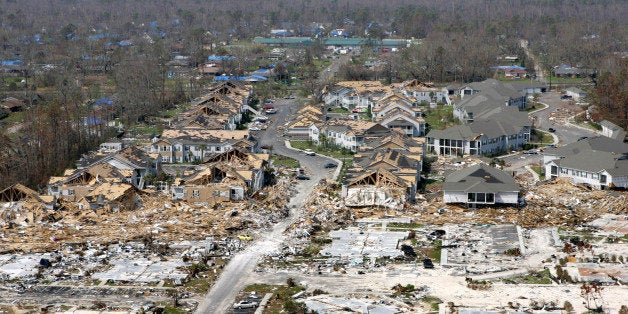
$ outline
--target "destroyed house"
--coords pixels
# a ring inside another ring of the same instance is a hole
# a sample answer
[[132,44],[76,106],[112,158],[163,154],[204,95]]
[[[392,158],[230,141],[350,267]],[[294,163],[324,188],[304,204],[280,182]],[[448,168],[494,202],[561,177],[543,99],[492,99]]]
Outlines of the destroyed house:
[[379,137],[384,136],[390,133],[388,129],[380,124],[361,120],[334,119],[329,121],[321,127],[320,132],[329,142],[352,151],[357,151],[359,147],[364,145],[365,141],[369,138],[374,137]]
[[404,95],[409,98],[413,99],[415,103],[419,103],[426,102],[430,104],[442,103],[445,104],[451,104],[451,101],[448,95],[448,92],[446,88],[440,88],[434,87],[432,83],[421,82],[415,79],[411,80],[405,81],[399,84],[395,85],[395,89],[399,91]]
[[387,112],[381,117],[373,120],[390,129],[402,131],[406,136],[413,137],[425,136],[426,124],[425,119],[422,117],[420,112],[415,112],[409,113],[409,112],[399,108],[395,108]]
[[80,199],[77,202],[80,209],[92,209],[90,210],[104,209],[109,212],[117,212],[130,210],[134,210],[139,207],[140,200],[135,187],[127,183],[111,182],[105,182],[96,186],[92,189]]
[[478,119],[468,124],[464,124],[451,127],[441,130],[432,130],[426,135],[427,139],[427,147],[429,151],[438,155],[495,155],[522,148],[524,144],[530,140],[531,124],[527,114],[513,107],[502,107],[491,113],[490,117],[485,119]]
[[[106,163],[115,169],[115,173],[113,172],[106,174],[112,177],[118,177],[121,181],[130,183],[139,189],[144,189],[144,177],[149,174],[158,174],[161,170],[161,159],[159,155],[152,155],[134,146],[130,146],[114,153],[104,154],[97,152],[88,155],[84,155],[77,163],[77,171],[72,174],[79,177],[81,170],[89,169],[101,164]],[[101,177],[104,175],[100,173]]]
[[519,198],[520,188],[512,176],[496,168],[483,164],[478,164],[456,171],[447,176],[443,185],[443,203],[461,203],[473,207],[480,205],[507,204],[518,204]]
[[236,103],[242,106],[247,106],[254,95],[252,86],[238,82],[230,81],[225,81],[217,84],[213,86],[209,89],[210,94],[219,94],[227,97]]
[[17,183],[6,188],[0,192],[0,203],[28,201],[39,202],[43,201],[39,193],[21,184]]
[[[193,102],[190,110],[181,115],[181,120],[175,123],[182,128],[195,128],[218,129],[235,130],[237,124],[241,122],[243,107],[242,99],[234,100],[225,95],[216,93],[205,95]],[[217,122],[209,122],[213,120]]]
[[97,186],[103,183],[130,183],[133,178],[133,171],[118,169],[106,162],[102,162],[91,166],[89,168],[73,170],[67,170],[66,176],[54,177],[50,177],[48,185],[48,194],[70,202],[74,202],[79,200],[88,194]]
[[[322,110],[318,107],[310,105],[299,109],[296,114],[296,121],[290,124],[287,129],[287,133],[294,136],[307,136],[314,141],[318,141],[318,128],[311,129],[313,125],[322,125],[323,117]],[[312,130],[316,130],[313,133]]]
[[384,168],[370,169],[365,171],[360,167],[355,169],[349,169],[342,182],[342,195],[345,200],[345,205],[350,206],[364,207],[369,206],[382,206],[392,208],[400,208],[405,202],[414,200],[416,193],[416,187],[414,178],[403,178],[392,173]]
[[408,112],[409,115],[414,116],[420,116],[421,112],[421,108],[418,108],[418,104],[402,94],[398,92],[393,92],[385,95],[381,98],[376,101],[372,106],[372,114],[374,119],[380,119],[387,114],[387,112],[393,109],[397,108]]
[[369,154],[356,154],[354,160],[354,167],[360,167],[365,170],[370,169],[384,169],[408,182],[410,182],[416,186],[420,180],[420,174],[422,166],[422,161],[419,156],[415,156],[415,158],[419,157],[419,160],[406,156],[406,152],[399,150],[387,149],[385,150],[379,150]]
[[197,203],[208,203],[213,204],[222,202],[242,200],[248,194],[256,192],[263,187],[265,179],[264,174],[268,164],[269,155],[251,153],[243,149],[233,149],[228,151],[211,155],[197,172],[187,177],[171,189],[173,199]]
[[628,144],[607,137],[599,136],[600,137],[589,138],[557,148],[549,148],[545,150],[543,159],[546,177],[552,179],[561,177],[570,179],[575,183],[585,184],[598,189],[617,188],[628,189]]
[[382,97],[388,93],[392,92],[392,86],[385,86],[378,81],[344,81],[338,83],[330,88],[326,88],[323,92],[323,100],[326,105],[339,106],[351,110],[355,108],[368,108],[373,104],[375,100]]
[[250,151],[256,150],[257,143],[248,130],[216,130],[194,129],[166,129],[159,138],[154,138],[151,147],[151,152],[159,154],[165,163],[189,162],[201,161],[206,157],[213,153],[218,153],[227,151],[233,148],[243,148]]

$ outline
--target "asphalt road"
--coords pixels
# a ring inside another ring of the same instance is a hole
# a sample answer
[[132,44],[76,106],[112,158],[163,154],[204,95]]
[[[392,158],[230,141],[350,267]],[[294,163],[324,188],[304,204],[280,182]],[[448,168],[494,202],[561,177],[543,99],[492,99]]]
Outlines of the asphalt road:
[[278,251],[285,238],[283,233],[290,224],[299,220],[300,214],[304,203],[312,192],[316,184],[325,177],[331,178],[335,169],[326,169],[322,166],[333,159],[321,155],[309,156],[299,151],[288,149],[284,144],[283,132],[277,128],[284,125],[289,117],[296,113],[298,100],[290,100],[280,99],[274,104],[278,112],[269,116],[271,122],[267,130],[257,131],[255,135],[262,145],[272,145],[271,152],[297,159],[312,180],[297,181],[297,194],[292,197],[289,204],[290,210],[290,217],[276,224],[273,228],[256,239],[244,250],[233,256],[217,280],[198,307],[196,313],[227,313],[234,302],[238,292],[242,290],[246,285],[260,259],[267,254]]
[[[552,133],[556,138],[555,145],[562,146],[575,142],[583,136],[592,137],[599,135],[591,130],[576,127],[571,125],[549,120],[550,113],[566,109],[576,111],[575,105],[565,100],[560,99],[560,93],[554,92],[548,92],[541,95],[539,101],[547,106],[548,108],[530,113],[530,116],[533,120],[536,129],[547,132],[551,127],[556,131]],[[526,171],[522,169],[527,165],[540,165],[542,162],[542,155],[530,155],[519,152],[501,158],[508,165],[507,169],[519,172]]]

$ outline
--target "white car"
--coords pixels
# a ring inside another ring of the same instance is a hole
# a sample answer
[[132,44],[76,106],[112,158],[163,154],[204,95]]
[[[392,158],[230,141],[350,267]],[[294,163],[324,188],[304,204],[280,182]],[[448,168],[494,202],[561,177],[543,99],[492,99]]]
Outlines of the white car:
[[247,301],[241,301],[239,302],[234,304],[233,307],[235,309],[240,309],[255,308],[259,305],[258,304],[257,302]]
[[315,156],[316,154],[315,152],[310,149],[306,149],[304,152],[306,155],[311,156]]

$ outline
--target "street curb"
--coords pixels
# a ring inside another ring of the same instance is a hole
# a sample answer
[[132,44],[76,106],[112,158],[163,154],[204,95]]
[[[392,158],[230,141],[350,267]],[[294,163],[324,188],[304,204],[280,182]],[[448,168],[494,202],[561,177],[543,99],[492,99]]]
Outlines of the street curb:
[[[333,180],[337,180],[343,165],[343,162],[339,160],[329,156],[325,155],[319,154],[320,155],[333,160],[334,161],[338,164],[338,166],[333,174]],[[286,147],[287,148],[295,151],[304,152],[304,150],[298,149],[292,147],[289,140],[285,140],[284,142]]]

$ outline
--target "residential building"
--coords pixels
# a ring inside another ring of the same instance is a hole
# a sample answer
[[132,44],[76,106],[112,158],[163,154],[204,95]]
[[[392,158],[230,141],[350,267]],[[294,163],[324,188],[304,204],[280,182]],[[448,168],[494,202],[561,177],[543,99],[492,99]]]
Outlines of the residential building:
[[575,87],[570,87],[566,89],[565,90],[565,95],[572,97],[573,100],[575,101],[579,101],[583,99],[583,98],[587,96],[587,93],[579,88]]
[[496,168],[483,164],[478,164],[453,172],[447,176],[443,185],[443,203],[460,203],[465,204],[470,207],[474,207],[478,205],[488,205],[501,204],[514,205],[518,204],[519,200],[520,187],[510,175]]
[[625,139],[626,135],[626,131],[621,127],[607,120],[604,120],[600,122],[600,126],[602,127],[602,135],[616,140],[622,141]]
[[549,148],[545,150],[543,159],[546,177],[547,179],[562,178],[567,178],[571,180],[575,183],[582,183],[598,189],[619,188],[628,188],[628,145],[622,141],[602,136],[582,140],[557,148]]
[[481,120],[476,120],[471,123],[454,126],[443,130],[431,130],[427,135],[427,145],[428,151],[440,155],[493,155],[502,153],[516,149],[520,149],[530,140],[531,124],[527,114],[513,107],[501,107],[495,109],[487,118],[483,114]]
[[434,104],[441,103],[450,105],[451,101],[446,88],[437,88],[432,83],[426,82],[421,82],[415,79],[402,82],[402,83],[395,85],[395,89],[399,91],[407,97],[414,99],[414,102],[419,104],[422,103]]
[[349,149],[352,151],[357,151],[359,147],[364,145],[366,139],[370,137],[379,137],[388,134],[390,131],[385,127],[380,124],[373,122],[361,120],[337,119],[333,119],[328,121],[318,130],[315,129],[311,131],[313,133],[318,132],[323,135],[326,140],[341,147]]
[[202,161],[206,157],[213,153],[222,152],[238,147],[253,151],[257,150],[257,143],[251,135],[249,130],[216,130],[194,129],[168,129],[163,131],[162,136],[154,138],[149,152],[159,154],[164,163],[190,162]]

